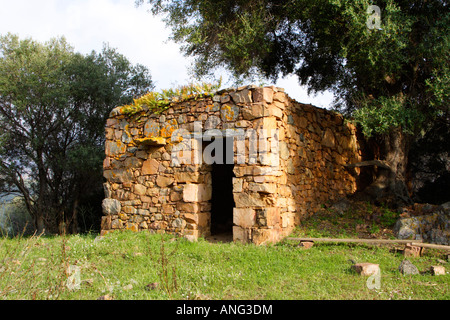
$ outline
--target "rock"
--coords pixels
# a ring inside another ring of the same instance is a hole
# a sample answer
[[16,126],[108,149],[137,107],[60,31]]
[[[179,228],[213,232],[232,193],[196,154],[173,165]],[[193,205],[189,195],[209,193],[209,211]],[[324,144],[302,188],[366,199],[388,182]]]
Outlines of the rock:
[[234,102],[234,103],[239,104],[239,103],[244,104],[252,103],[252,94],[250,90],[246,89],[242,90],[234,92],[230,92],[230,95]]
[[119,155],[125,153],[127,145],[121,142],[123,141],[117,140],[118,141],[107,140],[105,146],[105,154],[110,157],[114,157]]
[[256,214],[254,209],[248,208],[233,208],[233,223],[237,226],[239,226],[243,228],[250,228],[254,226],[255,224],[256,218]]
[[333,133],[330,129],[327,129],[323,137],[322,141],[322,145],[326,147],[333,148],[335,147],[335,137]]
[[107,215],[115,215],[119,214],[121,210],[121,206],[120,201],[119,201],[115,199],[107,198],[102,201],[102,209],[104,214]]
[[159,285],[159,283],[157,282],[153,283],[149,283],[149,284],[145,286],[145,289],[149,291],[153,290],[158,289]]
[[298,246],[299,247],[301,247],[305,249],[310,249],[314,244],[314,242],[310,241],[301,241]]
[[287,143],[283,141],[282,140],[279,144],[279,149],[280,157],[284,160],[288,160],[290,152],[289,148]]
[[363,276],[368,276],[376,274],[380,272],[380,269],[378,264],[368,263],[358,263],[353,265],[352,264],[352,269],[359,274]]
[[405,247],[404,251],[403,249],[403,255],[406,257],[420,257],[423,253],[423,249],[422,247],[414,246],[407,244]]
[[168,177],[159,175],[157,178],[156,183],[159,187],[164,188],[165,188],[173,184],[174,180],[174,178],[172,177]]
[[409,260],[405,259],[400,263],[399,270],[402,274],[407,275],[412,275],[419,274],[419,272],[416,266],[412,264]]
[[441,204],[441,207],[445,210],[450,210],[450,201],[448,202],[447,202],[443,204]]
[[188,202],[199,202],[206,201],[210,200],[212,196],[212,192],[211,187],[205,184],[186,184],[186,185],[183,190],[183,201]]
[[152,120],[148,120],[144,126],[144,136],[147,137],[155,137],[159,136],[160,130],[160,128],[159,123],[154,120],[150,119]]
[[111,183],[124,183],[131,182],[133,179],[133,174],[131,170],[127,169],[115,169],[111,170],[105,170],[103,176]]
[[265,88],[260,87],[253,90],[253,101],[256,102],[263,102],[272,103],[274,94],[273,90],[270,88],[265,87]]
[[209,116],[207,120],[205,122],[204,128],[205,130],[216,129],[221,122],[220,118],[216,116]]
[[221,107],[221,120],[225,122],[236,121],[239,115],[239,109],[237,106],[225,104]]
[[332,209],[338,212],[338,213],[342,215],[351,208],[351,204],[350,201],[344,198],[343,198],[332,205],[331,208]]
[[259,194],[260,193],[252,193],[250,194],[245,192],[241,192],[239,193],[234,193],[234,200],[237,208],[248,207],[254,207],[252,206],[262,207],[266,206],[266,204]]
[[134,184],[134,192],[138,195],[142,195],[142,196],[146,194],[147,188],[144,186],[140,184],[136,184],[135,186]]
[[441,275],[445,275],[445,267],[441,266],[431,266],[431,271],[432,275],[436,275],[434,276]]
[[158,173],[159,163],[157,160],[153,159],[148,159],[143,163],[142,170],[142,174],[145,175],[149,175],[156,174]]
[[180,218],[175,219],[172,223],[172,226],[175,228],[181,228],[183,229],[186,225],[186,221]]

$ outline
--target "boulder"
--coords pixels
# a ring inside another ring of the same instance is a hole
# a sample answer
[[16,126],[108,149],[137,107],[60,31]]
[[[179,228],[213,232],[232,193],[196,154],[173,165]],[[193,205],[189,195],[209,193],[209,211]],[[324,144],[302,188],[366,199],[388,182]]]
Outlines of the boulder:
[[402,274],[407,275],[412,275],[419,274],[417,267],[408,260],[406,259],[404,259],[401,263],[399,267],[399,270]]

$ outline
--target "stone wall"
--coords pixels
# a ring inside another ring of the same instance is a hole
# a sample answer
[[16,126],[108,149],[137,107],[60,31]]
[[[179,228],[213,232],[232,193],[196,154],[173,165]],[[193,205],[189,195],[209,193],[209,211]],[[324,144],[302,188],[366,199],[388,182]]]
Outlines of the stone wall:
[[158,114],[149,112],[147,108],[131,115],[126,113],[126,108],[117,107],[112,111],[106,125],[106,157],[104,162],[105,192],[106,198],[103,202],[102,234],[118,229],[149,230],[155,232],[177,234],[193,239],[210,234],[211,226],[212,187],[211,164],[202,160],[214,144],[228,137],[234,140],[232,158],[234,165],[233,190],[234,204],[233,213],[233,240],[260,244],[278,241],[289,234],[303,216],[311,214],[327,201],[332,201],[356,191],[358,172],[352,174],[344,168],[345,164],[361,161],[361,153],[354,126],[345,122],[340,114],[293,101],[282,88],[247,86],[239,88],[223,90],[214,94],[172,102],[167,110]]

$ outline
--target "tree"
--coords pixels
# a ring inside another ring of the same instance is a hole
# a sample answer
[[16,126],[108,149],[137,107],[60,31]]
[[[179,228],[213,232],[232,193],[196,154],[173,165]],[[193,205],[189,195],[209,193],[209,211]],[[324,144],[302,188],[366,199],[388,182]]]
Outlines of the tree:
[[44,44],[29,39],[21,40],[15,35],[9,34],[0,38],[0,191],[18,193],[22,195],[27,209],[33,219],[37,231],[63,232],[77,229],[77,213],[84,200],[91,194],[102,190],[102,163],[104,156],[104,125],[111,109],[116,106],[131,101],[133,97],[145,93],[153,87],[147,68],[139,65],[134,66],[123,56],[107,46],[99,53],[93,52],[85,56],[73,51],[64,38],[54,39]]
[[[437,119],[448,119],[449,77],[449,17],[448,2],[437,0],[382,0],[376,1],[382,17],[377,17],[372,10],[375,2],[367,0],[293,0],[289,1],[275,0],[190,0],[174,1],[148,0],[154,14],[163,15],[166,23],[172,28],[172,39],[183,44],[183,52],[195,58],[195,68],[197,76],[204,76],[218,67],[225,67],[232,71],[236,78],[247,77],[258,71],[271,80],[290,74],[297,74],[300,84],[308,86],[311,93],[332,90],[336,96],[334,108],[353,117],[361,127],[366,137],[378,146],[375,156],[384,166],[379,167],[377,179],[368,189],[374,198],[383,198],[390,193],[396,193],[396,202],[409,201],[405,186],[408,152],[411,141]],[[371,23],[376,19],[380,22],[379,26]],[[145,2],[141,0],[136,4],[141,5]]]

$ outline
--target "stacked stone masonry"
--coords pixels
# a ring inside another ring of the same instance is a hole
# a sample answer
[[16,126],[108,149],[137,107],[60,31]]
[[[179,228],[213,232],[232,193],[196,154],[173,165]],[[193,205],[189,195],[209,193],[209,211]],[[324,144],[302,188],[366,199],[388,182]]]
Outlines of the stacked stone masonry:
[[[211,201],[214,191],[212,187],[211,165],[203,162],[198,163],[199,150],[205,151],[209,142],[206,136],[220,133],[234,139],[234,159],[233,196],[234,200],[232,233],[234,241],[259,244],[278,241],[289,234],[304,216],[314,213],[321,205],[355,192],[357,188],[358,172],[349,172],[343,165],[361,161],[361,152],[354,125],[344,121],[343,116],[331,111],[299,103],[290,98],[281,88],[269,87],[246,86],[240,88],[223,90],[214,94],[180,101],[173,100],[168,109],[160,113],[151,113],[144,107],[142,111],[131,115],[124,114],[124,108],[117,107],[111,113],[106,125],[106,139],[104,167],[105,187],[105,199],[103,203],[102,234],[115,230],[125,229],[137,231],[143,230],[180,235],[192,240],[211,234]],[[258,142],[256,151],[250,136],[256,132]],[[241,134],[238,139],[233,133]]]

